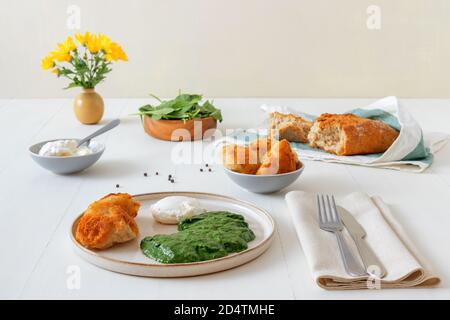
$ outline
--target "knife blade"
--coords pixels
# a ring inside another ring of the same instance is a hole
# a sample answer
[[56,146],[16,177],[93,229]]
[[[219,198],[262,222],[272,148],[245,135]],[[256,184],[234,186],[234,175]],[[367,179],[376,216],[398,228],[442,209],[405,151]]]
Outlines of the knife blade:
[[359,252],[367,272],[380,278],[384,277],[387,273],[385,268],[364,239],[366,233],[364,229],[350,212],[349,212],[344,208],[340,206],[337,206],[339,213],[344,224],[355,243]]

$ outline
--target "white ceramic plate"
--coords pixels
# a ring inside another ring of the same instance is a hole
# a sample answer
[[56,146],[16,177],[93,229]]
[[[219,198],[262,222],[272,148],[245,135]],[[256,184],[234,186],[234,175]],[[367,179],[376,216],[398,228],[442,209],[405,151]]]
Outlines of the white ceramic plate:
[[[75,239],[75,232],[80,216],[73,222],[70,233],[77,253],[87,261],[102,268],[116,272],[133,275],[151,277],[180,277],[201,275],[226,270],[247,263],[262,254],[270,245],[273,239],[275,226],[272,218],[267,212],[249,203],[224,196],[214,194],[190,192],[162,192],[134,195],[135,199],[141,202],[141,207],[136,219],[140,232],[139,236],[132,241],[114,246],[105,250],[90,250],[80,245]],[[186,196],[199,199],[203,207],[209,211],[224,210],[243,215],[256,236],[254,240],[248,243],[248,249],[217,259],[199,262],[189,263],[163,264],[155,261],[143,255],[140,250],[139,244],[144,237],[156,234],[168,234],[176,232],[177,225],[164,225],[155,221],[148,210],[153,203],[167,196]]]

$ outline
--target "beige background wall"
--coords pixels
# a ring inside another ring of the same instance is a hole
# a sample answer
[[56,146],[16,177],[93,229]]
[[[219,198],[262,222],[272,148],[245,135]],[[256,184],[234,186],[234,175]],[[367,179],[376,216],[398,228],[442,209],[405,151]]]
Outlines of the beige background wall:
[[[128,0],[124,1],[102,0],[0,0],[0,98],[63,97],[73,96],[75,92],[61,90],[66,82],[40,70],[40,60],[57,42],[76,31],[67,29],[67,7],[74,4],[81,8],[81,29],[105,33],[123,45],[129,56],[130,62],[117,64],[105,82],[97,88],[106,97],[144,97],[150,92],[163,96],[174,95],[178,89],[203,93],[208,96],[226,97],[378,97],[392,94],[404,97],[450,97],[450,0],[444,0],[172,0]],[[369,16],[366,11],[369,5],[378,5],[381,10],[381,29],[369,30],[366,23]]]

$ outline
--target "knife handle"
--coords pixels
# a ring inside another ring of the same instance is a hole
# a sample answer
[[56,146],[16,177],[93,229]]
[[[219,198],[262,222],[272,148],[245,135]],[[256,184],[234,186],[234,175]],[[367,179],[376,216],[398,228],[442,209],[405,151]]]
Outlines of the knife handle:
[[356,277],[368,275],[365,271],[363,266],[357,261],[354,255],[350,249],[347,242],[345,240],[341,231],[336,231],[335,233],[339,247],[346,272],[350,275]]
[[[372,274],[382,279],[387,273],[385,269],[380,261],[366,242],[362,238],[354,239],[357,247],[360,254],[365,267],[367,273]],[[374,271],[378,274],[374,274],[373,272]],[[373,268],[374,267],[377,269],[373,270]]]

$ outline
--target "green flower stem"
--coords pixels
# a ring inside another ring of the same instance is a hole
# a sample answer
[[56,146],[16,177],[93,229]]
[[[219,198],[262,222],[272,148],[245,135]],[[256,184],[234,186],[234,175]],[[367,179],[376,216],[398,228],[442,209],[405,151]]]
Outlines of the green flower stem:
[[113,63],[104,60],[104,52],[100,51],[95,54],[90,54],[86,48],[83,54],[76,50],[73,51],[72,59],[68,61],[69,67],[58,65],[55,66],[59,72],[58,76],[64,76],[72,82],[65,88],[80,87],[87,89],[92,88],[105,79],[105,75],[112,70],[108,67]]

